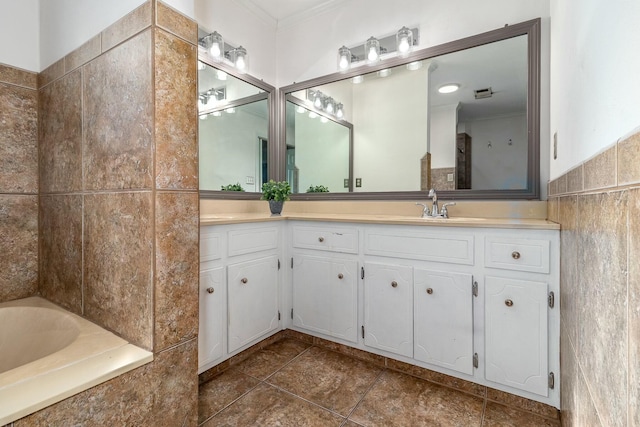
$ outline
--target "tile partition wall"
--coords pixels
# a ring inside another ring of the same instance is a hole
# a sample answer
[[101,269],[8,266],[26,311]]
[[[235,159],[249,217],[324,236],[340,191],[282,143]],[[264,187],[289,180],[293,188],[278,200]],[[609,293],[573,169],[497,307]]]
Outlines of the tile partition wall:
[[197,24],[161,2],[150,0],[38,75],[39,101],[38,115],[40,199],[39,220],[39,292],[48,299],[99,324],[139,346],[154,352],[153,362],[16,421],[14,426],[65,425],[166,425],[197,425],[197,365],[199,228],[196,91]]
[[0,257],[0,302],[32,296],[37,292],[38,266],[38,165],[37,138],[37,74],[17,69],[0,64],[0,238],[2,255]]
[[640,425],[640,298],[640,173],[640,131],[617,143],[598,155],[549,183],[548,218],[561,224],[561,365],[562,378],[561,401],[563,426],[624,426]]

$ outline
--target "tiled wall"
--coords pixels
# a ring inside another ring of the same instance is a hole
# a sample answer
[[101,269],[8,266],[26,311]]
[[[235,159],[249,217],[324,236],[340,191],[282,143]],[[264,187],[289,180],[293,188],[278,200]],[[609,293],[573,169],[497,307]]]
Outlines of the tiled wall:
[[196,126],[196,94],[197,24],[160,2],[147,2],[50,67],[39,75],[40,262],[39,291],[43,296],[111,330],[135,344],[154,352],[153,362],[15,422],[16,426],[47,425],[195,425],[197,421],[198,237],[199,216]]
[[640,133],[636,133],[550,183],[548,207],[549,219],[561,223],[561,367],[562,375],[561,398],[563,424],[567,426],[640,426],[640,304]]
[[37,141],[37,74],[17,69],[0,64],[0,298],[0,302],[32,296],[37,292],[38,262],[38,164]]

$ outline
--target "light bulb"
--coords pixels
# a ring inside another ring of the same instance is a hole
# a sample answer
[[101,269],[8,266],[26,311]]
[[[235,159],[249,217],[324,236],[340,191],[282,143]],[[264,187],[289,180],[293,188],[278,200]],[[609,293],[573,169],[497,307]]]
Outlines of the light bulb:
[[238,57],[236,60],[236,68],[240,70],[244,70],[246,66],[246,64],[244,58],[245,57]]
[[373,62],[377,60],[378,58],[378,54],[375,48],[376,47],[370,47],[368,54],[368,60],[371,62]]
[[338,103],[336,106],[336,117],[339,117],[337,118],[342,119],[344,116],[343,108],[343,104],[342,103]]
[[345,69],[348,67],[348,61],[346,57],[347,56],[341,56],[340,59],[339,64],[339,68],[344,70]]
[[322,97],[318,94],[316,94],[313,106],[319,109],[322,108]]
[[365,50],[367,53],[367,59],[369,63],[377,62],[380,58],[380,44],[378,40],[374,37],[370,37],[365,44]]
[[350,68],[352,58],[351,53],[351,51],[345,46],[343,46],[339,49],[338,54],[338,68],[340,71],[344,71]]
[[215,43],[211,45],[210,50],[211,55],[215,58],[220,58],[222,53],[222,51],[219,44],[217,43]]
[[321,117],[320,119],[321,123],[327,123],[329,120],[325,117]]
[[396,33],[396,45],[398,53],[400,56],[404,57],[408,55],[413,45],[413,31],[404,26]]
[[406,38],[402,38],[398,46],[398,50],[400,53],[404,53],[408,52],[409,48],[410,47],[407,39]]

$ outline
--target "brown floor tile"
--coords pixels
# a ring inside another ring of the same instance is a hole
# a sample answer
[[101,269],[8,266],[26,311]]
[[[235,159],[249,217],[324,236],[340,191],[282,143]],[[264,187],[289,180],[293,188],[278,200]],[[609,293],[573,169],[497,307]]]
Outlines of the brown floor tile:
[[317,347],[312,347],[293,362],[269,378],[268,382],[321,406],[346,416],[350,413],[379,375],[382,369],[366,362],[354,359],[339,353]]
[[236,365],[239,370],[258,379],[263,380],[281,368],[305,350],[310,347],[310,345],[294,339],[287,338],[269,345],[248,357],[247,359]]
[[341,417],[287,393],[265,384],[261,384],[234,404],[203,424],[203,427],[244,426],[280,426],[284,427],[317,426],[327,427],[336,426],[341,426],[345,419]]
[[228,405],[259,384],[259,381],[234,369],[230,369],[216,376],[210,381],[199,385],[198,413],[198,422],[201,423],[210,417],[218,413]]
[[349,418],[365,427],[372,426],[481,426],[483,403],[482,398],[463,393],[410,376],[392,371],[385,371]]
[[517,427],[560,427],[560,421],[544,418],[531,413],[522,411],[492,402],[487,402],[483,423],[483,427],[497,426],[504,427],[510,426]]

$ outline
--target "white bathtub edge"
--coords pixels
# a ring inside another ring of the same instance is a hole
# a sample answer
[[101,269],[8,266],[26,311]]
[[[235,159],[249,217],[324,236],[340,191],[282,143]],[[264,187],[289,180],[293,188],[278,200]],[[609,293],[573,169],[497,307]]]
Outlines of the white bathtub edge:
[[5,425],[67,398],[143,365],[153,361],[153,353],[149,352],[131,344],[125,344],[89,358],[49,373],[45,376],[39,376],[0,389],[0,426]]

